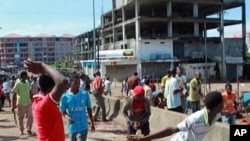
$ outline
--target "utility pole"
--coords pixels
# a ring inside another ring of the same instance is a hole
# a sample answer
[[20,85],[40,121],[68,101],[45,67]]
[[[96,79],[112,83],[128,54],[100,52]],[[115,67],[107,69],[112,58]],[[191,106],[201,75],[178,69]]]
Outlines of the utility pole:
[[94,66],[96,69],[96,35],[95,32],[96,34],[95,27],[95,0],[93,0],[93,42],[94,56]]

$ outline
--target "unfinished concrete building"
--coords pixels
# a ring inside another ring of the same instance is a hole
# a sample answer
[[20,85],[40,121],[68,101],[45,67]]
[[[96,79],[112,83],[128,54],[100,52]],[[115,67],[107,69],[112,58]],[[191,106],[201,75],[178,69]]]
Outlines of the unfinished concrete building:
[[[242,24],[242,35],[246,34],[245,4],[245,0],[113,0],[113,8],[102,16],[101,44],[99,54],[95,54],[100,60],[100,69],[103,74],[107,74],[111,79],[120,81],[129,76],[136,71],[139,73],[140,77],[147,76],[155,78],[159,78],[166,73],[167,68],[178,65],[190,64],[184,69],[190,73],[188,77],[192,78],[195,70],[204,72],[205,67],[208,72],[204,76],[209,77],[214,70],[215,64],[219,66],[219,72],[222,77],[233,74],[237,69],[226,62],[228,56],[233,60],[240,60],[239,62],[244,59],[243,54],[246,48],[244,36],[240,39],[234,41],[230,40],[228,41],[224,39],[224,27],[238,24]],[[230,19],[224,19],[224,11],[232,8],[241,8],[240,20]],[[206,31],[210,29],[217,29],[221,38],[206,38]],[[84,69],[87,74],[91,74],[91,66],[83,65]],[[209,18],[209,15],[219,14],[218,18]],[[191,63],[200,63],[198,66]],[[232,69],[225,69],[230,66]]]

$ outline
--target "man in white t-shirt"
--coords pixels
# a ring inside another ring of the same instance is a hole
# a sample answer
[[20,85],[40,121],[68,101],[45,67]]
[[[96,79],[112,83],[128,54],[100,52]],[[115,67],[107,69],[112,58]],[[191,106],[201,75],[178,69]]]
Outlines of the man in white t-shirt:
[[182,110],[184,113],[185,109],[185,105],[186,97],[188,96],[186,86],[187,81],[186,76],[182,74],[182,69],[179,65],[176,69],[176,74],[175,78],[177,79],[179,86],[180,90],[179,92],[181,95],[181,102]]
[[165,87],[165,91],[167,94],[167,109],[173,111],[182,113],[181,101],[180,96],[181,96],[179,91],[180,91],[179,85],[177,79],[175,78],[175,74],[176,74],[174,69],[170,69],[170,75],[168,79],[166,81]]
[[171,141],[202,141],[203,139],[206,135],[212,129],[216,122],[221,116],[221,113],[223,109],[224,104],[223,103],[223,98],[221,93],[216,91],[214,91],[208,93],[205,98],[205,103],[206,107],[188,116],[182,121],[175,126],[171,127],[167,127],[157,132],[143,137],[139,136],[134,136],[128,135],[127,137],[129,141],[139,141],[152,140],[161,138],[173,135],[170,140]]

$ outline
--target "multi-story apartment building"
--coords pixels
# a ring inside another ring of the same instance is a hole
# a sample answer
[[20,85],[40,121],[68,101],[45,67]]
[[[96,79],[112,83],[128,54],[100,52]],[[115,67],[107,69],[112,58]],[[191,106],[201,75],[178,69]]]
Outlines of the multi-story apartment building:
[[[242,58],[242,54],[245,50],[245,39],[233,40],[228,40],[224,39],[224,26],[242,24],[242,34],[245,34],[246,30],[245,5],[245,0],[159,0],[155,1],[151,0],[113,0],[112,5],[112,10],[102,15],[101,37],[101,45],[97,57],[100,61],[100,69],[103,74],[109,75],[111,79],[121,80],[137,71],[141,77],[147,75],[156,78],[165,74],[167,69],[171,66],[178,65],[178,63],[189,62],[201,63],[200,66],[192,67],[191,71],[199,70],[206,67],[203,63],[211,60],[215,63],[208,67],[213,72],[214,64],[219,64],[220,72],[221,76],[230,75],[236,72],[235,66],[231,67],[232,64],[227,64],[227,56],[232,57]],[[234,8],[241,8],[242,11],[240,20],[236,19],[224,19],[224,11]],[[206,34],[209,29],[218,29],[219,38],[207,38]],[[92,75],[95,67],[89,63],[82,63],[84,69],[86,73]],[[80,59],[84,62],[93,62],[93,58],[84,58]],[[209,18],[216,13],[220,16]],[[230,66],[230,69],[225,69]]]
[[66,60],[66,56],[71,53],[72,49],[72,46],[73,36],[69,34],[65,34],[61,36],[48,35],[44,34],[40,34],[36,36],[33,37],[20,35],[16,34],[9,34],[9,35],[2,37],[0,37],[0,45],[1,55],[0,53],[1,66],[8,67],[22,67],[23,61],[29,57],[35,60],[39,61],[43,61],[49,64],[57,63]]

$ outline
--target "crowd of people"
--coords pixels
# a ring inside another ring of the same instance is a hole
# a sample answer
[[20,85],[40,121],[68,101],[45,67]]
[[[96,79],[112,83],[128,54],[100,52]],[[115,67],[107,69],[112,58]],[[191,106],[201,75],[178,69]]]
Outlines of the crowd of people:
[[[25,70],[20,72],[18,77],[14,75],[8,76],[3,76],[0,80],[0,112],[4,111],[4,107],[7,101],[13,112],[17,109],[18,125],[21,135],[25,134],[34,135],[36,134],[39,141],[50,140],[65,140],[65,134],[63,122],[63,117],[67,122],[67,131],[71,141],[86,141],[89,127],[93,133],[95,130],[95,123],[100,117],[102,122],[110,121],[106,117],[106,109],[103,95],[112,96],[112,91],[111,87],[112,83],[107,75],[102,76],[99,71],[95,72],[93,81],[85,74],[72,73],[66,76],[42,62],[26,59],[24,63]],[[200,135],[196,132],[190,131],[190,129],[199,130],[198,125],[202,126],[204,133],[207,133],[220,117],[222,123],[235,124],[237,110],[236,103],[236,93],[232,91],[232,86],[229,82],[225,86],[225,92],[221,93],[217,92],[210,92],[206,95],[202,93],[201,86],[201,72],[195,72],[194,77],[191,81],[187,81],[186,76],[182,73],[182,69],[179,65],[178,67],[168,69],[161,80],[160,89],[157,89],[153,79],[145,77],[140,79],[137,72],[122,81],[122,87],[121,91],[126,98],[121,110],[126,121],[127,125],[128,140],[141,140],[145,141],[172,135],[176,133],[171,140],[178,140],[178,138],[184,138],[188,140],[201,140],[206,134]],[[168,127],[156,133],[150,134],[150,126],[151,106],[189,115],[175,127]],[[134,136],[139,129],[145,137]],[[92,94],[96,103],[92,104],[89,94]],[[36,130],[32,129],[33,121],[36,125]],[[24,127],[24,119],[28,119]],[[27,73],[32,73],[32,77]],[[209,116],[205,120],[204,116]],[[88,123],[89,119],[90,125]]]

